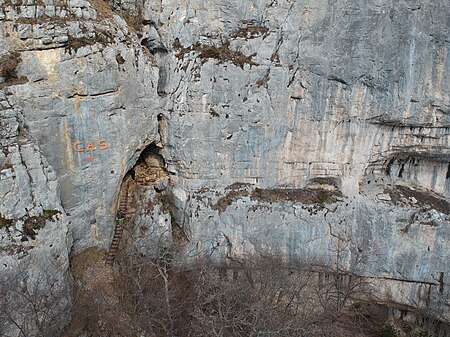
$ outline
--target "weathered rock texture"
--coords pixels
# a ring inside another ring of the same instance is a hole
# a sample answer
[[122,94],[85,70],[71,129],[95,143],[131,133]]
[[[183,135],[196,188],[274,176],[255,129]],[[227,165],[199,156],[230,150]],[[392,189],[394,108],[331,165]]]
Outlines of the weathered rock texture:
[[71,245],[71,236],[68,228],[70,224],[61,206],[56,173],[42,154],[38,145],[25,128],[22,112],[11,104],[11,96],[0,93],[0,133],[1,137],[0,168],[0,189],[1,193],[0,220],[0,336],[13,336],[18,334],[20,329],[22,335],[42,336],[47,335],[57,335],[60,328],[69,318],[67,309],[71,302],[70,293],[69,252]]
[[157,15],[162,40],[173,49],[175,68],[180,69],[171,76],[165,103],[169,123],[167,145],[163,151],[170,170],[178,174],[177,187],[185,190],[184,227],[190,239],[186,252],[227,256],[233,259],[257,253],[277,253],[296,263],[335,264],[337,252],[340,266],[371,277],[387,279],[396,300],[433,308],[445,317],[449,317],[449,258],[447,246],[449,241],[449,141],[450,111],[449,4],[445,2],[414,3],[402,1],[328,2],[296,1],[229,2],[213,1],[192,3],[175,11],[171,5],[163,3]]
[[[445,0],[423,2],[378,0],[314,1],[182,1],[114,2],[109,5],[99,0],[27,4],[3,2],[0,13],[2,53],[20,53],[17,71],[2,83],[14,108],[22,110],[23,126],[37,142],[34,148],[55,171],[58,184],[56,201],[60,198],[77,251],[92,245],[109,246],[121,181],[146,146],[153,142],[159,146],[171,179],[165,198],[171,202],[173,220],[181,226],[189,239],[182,253],[188,257],[208,256],[238,260],[252,254],[281,254],[291,262],[335,265],[383,282],[395,301],[429,308],[442,318],[450,319],[449,213],[450,181],[449,164],[450,88],[450,4]],[[17,195],[20,187],[7,187],[2,178],[2,210],[9,220],[23,216],[29,201],[20,197],[23,206],[9,206],[7,194]],[[129,13],[136,13],[146,25],[136,24]],[[142,228],[149,215],[144,212],[137,219]],[[39,185],[41,197],[53,189]],[[141,239],[141,247],[152,240]],[[156,200],[151,192],[147,200]],[[154,219],[147,224],[156,227]]]

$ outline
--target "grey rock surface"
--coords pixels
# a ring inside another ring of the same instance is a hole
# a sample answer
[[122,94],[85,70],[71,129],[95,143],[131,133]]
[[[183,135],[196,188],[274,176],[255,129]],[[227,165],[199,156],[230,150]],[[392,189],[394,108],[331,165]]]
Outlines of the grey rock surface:
[[[143,49],[130,37],[131,42],[121,42],[127,33],[121,20],[114,17],[105,22],[67,20],[62,23],[59,34],[69,34],[68,43],[62,45],[53,43],[50,49],[35,49],[36,37],[28,38],[21,42],[23,61],[20,65],[18,74],[28,77],[28,84],[9,87],[13,104],[20,106],[30,133],[39,141],[41,152],[52,165],[59,178],[61,202],[71,221],[71,228],[77,247],[81,248],[96,245],[107,247],[114,222],[114,209],[121,180],[137,158],[141,150],[157,138],[157,124],[156,120],[158,99],[156,88],[157,74],[151,57],[145,56]],[[118,30],[114,35],[108,31]]]
[[[140,191],[139,205],[138,206],[132,222],[134,226],[132,236],[134,245],[140,253],[151,256],[157,256],[161,250],[170,247],[173,241],[172,235],[171,218],[169,213],[163,209],[161,205],[156,198],[156,193],[154,189],[150,188],[145,190]],[[153,207],[149,207],[149,205],[154,205]]]
[[[443,316],[449,318],[449,290],[444,284],[449,282],[448,245],[449,205],[449,71],[449,2],[439,2],[344,1],[334,2],[290,1],[230,2],[191,2],[182,9],[174,10],[175,5],[167,1],[148,16],[158,17],[160,35],[165,44],[173,47],[172,61],[179,70],[171,76],[164,105],[169,113],[166,145],[163,152],[170,171],[177,172],[177,188],[185,190],[184,226],[190,240],[184,254],[236,259],[255,254],[278,253],[291,262],[336,265],[335,255],[340,252],[339,264],[365,276],[384,279],[400,302],[431,308]],[[312,185],[323,189],[338,188],[343,194],[342,198],[323,207],[305,205],[305,201],[277,196],[277,188],[285,188],[295,193]],[[251,190],[264,188],[271,197],[259,201]],[[251,185],[243,189],[225,188],[237,182]]]
[[[347,269],[384,282],[396,301],[430,308],[442,318],[450,320],[449,216],[450,180],[449,175],[450,79],[449,43],[450,29],[450,2],[443,0],[425,2],[377,0],[301,1],[174,1],[159,1],[114,3],[115,8],[98,6],[98,2],[74,1],[62,6],[58,1],[26,5],[0,4],[0,57],[7,51],[19,51],[21,59],[15,77],[26,77],[27,83],[13,84],[7,81],[8,105],[1,111],[21,111],[21,117],[5,112],[6,128],[15,129],[22,123],[36,143],[18,146],[2,135],[2,147],[12,149],[0,155],[0,162],[17,166],[14,173],[5,166],[0,183],[2,211],[8,219],[41,214],[48,204],[63,211],[64,221],[74,239],[75,252],[92,245],[109,247],[121,181],[150,143],[160,146],[171,183],[160,183],[171,201],[173,218],[183,229],[189,241],[180,254],[188,259],[206,255],[215,259],[238,260],[254,254],[280,254],[291,263],[316,263]],[[135,27],[114,13],[118,8],[142,14],[146,24]],[[138,220],[139,225],[157,226],[158,221],[143,213]],[[147,236],[138,242],[142,251],[154,241]]]
[[1,324],[0,335],[5,336],[15,336],[21,333],[27,335],[40,336],[44,334],[57,335],[70,318],[68,310],[71,304],[70,287],[69,254],[72,244],[72,239],[69,229],[70,224],[60,202],[57,174],[42,155],[38,145],[25,128],[24,118],[20,110],[12,107],[8,98],[2,91],[0,95],[1,108],[0,113],[1,155],[0,176],[0,319]]

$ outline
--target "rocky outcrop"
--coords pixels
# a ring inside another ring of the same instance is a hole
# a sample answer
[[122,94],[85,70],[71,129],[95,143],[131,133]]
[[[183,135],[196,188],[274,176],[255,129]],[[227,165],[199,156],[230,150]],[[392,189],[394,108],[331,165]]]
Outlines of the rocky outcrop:
[[[449,82],[449,47],[448,4],[443,2],[412,4],[408,2],[369,1],[362,3],[352,1],[321,3],[306,1],[224,3],[214,1],[207,4],[194,3],[176,11],[168,2],[156,11],[162,40],[173,48],[173,61],[179,69],[171,78],[165,105],[169,121],[167,146],[162,150],[170,170],[177,174],[177,186],[185,191],[184,198],[175,198],[178,204],[184,204],[184,228],[190,240],[185,252],[234,260],[255,254],[280,253],[293,263],[336,264],[368,277],[386,279],[393,297],[400,302],[432,309],[442,317],[448,317],[448,255],[445,248],[448,237],[449,212]],[[330,200],[324,191],[339,193]]]
[[28,131],[21,110],[11,104],[11,96],[0,93],[0,133],[1,137],[0,168],[0,196],[0,318],[1,323],[0,333],[6,337],[19,334],[39,336],[48,335],[56,335],[69,318],[67,310],[71,305],[69,262],[69,252],[72,245],[68,219],[60,203],[57,174],[42,155],[38,144]]
[[[138,43],[126,38],[130,33],[126,23],[103,3],[92,4],[83,1],[68,3],[55,1],[44,3],[1,3],[0,18],[1,70],[0,77],[1,134],[0,229],[0,249],[1,335],[57,336],[69,319],[71,302],[71,280],[68,255],[90,245],[108,246],[114,223],[116,198],[121,179],[127,170],[127,165],[139,156],[139,150],[156,138],[156,117],[143,107],[150,106],[153,99],[149,92],[154,78],[151,57],[147,57]],[[108,121],[113,121],[115,127],[110,128]]]
[[[449,239],[449,129],[450,125],[448,1],[422,2],[377,0],[358,1],[199,1],[181,2],[170,1],[132,2],[73,1],[19,4],[6,2],[1,4],[1,50],[21,57],[3,76],[2,86],[12,109],[21,113],[13,118],[36,142],[25,152],[54,168],[49,174],[40,166],[34,172],[44,171],[35,187],[50,206],[36,204],[23,190],[34,183],[2,182],[2,214],[8,220],[41,215],[47,208],[60,210],[73,238],[75,252],[90,246],[109,247],[121,182],[146,147],[155,143],[171,178],[162,185],[172,220],[182,228],[188,240],[179,255],[191,257],[205,256],[233,261],[257,254],[282,254],[289,262],[333,265],[385,283],[384,295],[404,304],[421,306],[444,319],[449,319],[449,254],[446,246]],[[135,217],[139,228],[157,229],[154,233],[171,233],[169,217],[157,204],[153,185],[145,196],[155,210],[155,218],[144,209]],[[141,251],[149,251],[154,239],[144,234],[137,240]],[[24,193],[15,207],[6,194],[14,196]],[[25,163],[21,174],[26,177],[33,166]]]
[[[52,165],[59,178],[62,205],[70,217],[72,234],[78,248],[94,245],[108,246],[115,214],[115,205],[121,180],[146,145],[158,138],[157,127],[157,101],[159,96],[155,95],[157,84],[157,69],[153,64],[153,57],[144,53],[135,34],[119,16],[114,15],[105,3],[94,3],[97,8],[86,2],[77,2],[53,15],[36,16],[28,21],[25,17],[17,22],[4,21],[1,28],[10,36],[4,39],[20,51],[22,60],[17,70],[17,76],[26,76],[29,83],[7,87],[17,105],[21,107],[28,130],[38,140],[42,153]],[[57,3],[45,6],[44,13],[51,7],[65,6]],[[52,32],[39,33],[50,27]],[[43,40],[53,35],[53,41]],[[49,16],[50,23],[45,22]]]

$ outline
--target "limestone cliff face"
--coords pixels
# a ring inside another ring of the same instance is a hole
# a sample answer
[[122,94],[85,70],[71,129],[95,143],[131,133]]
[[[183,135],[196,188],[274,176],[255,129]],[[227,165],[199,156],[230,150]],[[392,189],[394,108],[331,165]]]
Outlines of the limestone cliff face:
[[191,2],[177,10],[165,1],[156,13],[163,42],[174,49],[170,68],[180,69],[172,73],[164,103],[169,122],[167,146],[162,150],[171,170],[179,175],[177,186],[186,191],[183,223],[190,240],[186,251],[237,259],[248,254],[278,253],[293,262],[305,263],[334,264],[338,252],[338,265],[371,277],[388,279],[398,301],[432,307],[448,318],[448,282],[449,202],[449,79],[449,4],[445,2],[424,3],[379,1],[346,1],[332,2],[302,1],[232,2]]
[[37,142],[26,129],[22,111],[14,104],[13,97],[2,92],[0,96],[0,140],[1,144],[0,161],[1,170],[0,179],[1,202],[0,207],[0,333],[4,337],[19,333],[16,327],[20,326],[23,334],[38,336],[41,328],[54,335],[59,331],[59,326],[67,322],[68,314],[66,310],[71,303],[70,292],[69,252],[72,244],[72,237],[69,230],[70,223],[61,204],[58,188],[58,178],[56,173],[43,155]]
[[[121,179],[141,150],[157,137],[156,109],[157,105],[156,84],[157,76],[151,55],[145,56],[135,34],[130,33],[124,20],[108,11],[103,18],[100,10],[96,10],[86,2],[70,4],[69,11],[77,11],[71,15],[67,14],[62,18],[50,17],[50,24],[41,18],[4,22],[2,27],[12,50],[19,51],[22,61],[17,68],[17,77],[25,76],[29,81],[23,85],[8,86],[6,89],[22,109],[27,130],[38,140],[41,151],[57,173],[62,205],[70,217],[72,230],[77,247],[100,245],[107,246],[115,213],[115,204]],[[56,3],[49,7],[64,8]]]
[[122,177],[142,149],[157,137],[156,113],[151,110],[158,95],[152,95],[153,80],[157,81],[151,57],[146,57],[135,36],[127,38],[130,33],[126,24],[119,16],[114,16],[106,3],[97,8],[84,1],[70,3],[56,2],[39,3],[0,2],[0,116],[1,120],[0,191],[0,322],[0,335],[19,335],[18,328],[27,336],[56,336],[67,321],[71,312],[69,254],[90,246],[108,246],[114,223],[117,195]]
[[[188,238],[181,255],[237,259],[253,254],[280,254],[291,262],[335,265],[375,279],[386,279],[385,286],[399,302],[431,307],[439,316],[449,318],[449,219],[450,175],[449,171],[450,83],[450,4],[445,0],[424,2],[375,0],[361,1],[162,1],[107,3],[79,1],[66,3],[26,4],[4,2],[0,14],[2,56],[20,55],[16,70],[4,76],[3,89],[12,108],[20,112],[22,126],[35,141],[33,149],[56,175],[36,185],[43,200],[59,202],[74,239],[74,251],[93,245],[109,246],[121,181],[150,143],[157,143],[171,177],[166,196],[170,200],[173,216]],[[12,207],[7,195],[18,195],[20,189],[5,181],[2,174],[2,215],[7,219],[18,219],[31,210],[32,201],[21,197],[20,204]],[[137,12],[145,24],[130,25],[118,14]],[[154,240],[139,239],[141,248]],[[142,225],[148,217],[141,215],[138,222]],[[33,167],[24,165],[23,175]]]

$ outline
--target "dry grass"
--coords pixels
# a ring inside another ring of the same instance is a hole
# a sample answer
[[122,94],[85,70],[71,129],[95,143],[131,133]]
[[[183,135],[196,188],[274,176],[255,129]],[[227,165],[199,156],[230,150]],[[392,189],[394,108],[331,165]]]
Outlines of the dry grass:
[[236,38],[252,39],[255,38],[262,36],[264,39],[268,34],[269,30],[268,28],[263,26],[250,25],[248,26],[242,27],[238,29],[231,34],[231,37]]
[[10,52],[0,58],[0,76],[9,79],[7,78],[13,77],[18,65],[22,62],[22,60],[19,53],[17,52]]
[[262,189],[256,188],[252,195],[250,199],[264,202],[268,202],[289,201],[296,202],[308,205],[317,204],[321,205],[324,204],[336,202],[338,197],[342,197],[342,193],[339,191],[332,191],[324,189],[312,189],[308,188],[302,189],[284,189],[280,188],[272,189]]
[[239,183],[235,183],[225,188],[228,192],[225,196],[221,198],[213,205],[210,207],[214,210],[218,210],[219,212],[223,212],[233,203],[241,197],[245,197],[250,195],[250,191],[247,189],[252,185],[248,184]]
[[89,38],[84,36],[79,38],[75,38],[71,36],[69,36],[68,44],[65,49],[70,53],[75,52],[80,48],[85,46],[92,45],[99,43],[105,46],[113,42],[113,37],[111,33],[106,31],[96,30],[94,38]]
[[3,83],[0,83],[0,89],[8,86],[22,84],[28,82],[28,79],[24,76],[18,77],[16,73],[18,65],[22,62],[21,58],[20,53],[16,52],[10,52],[0,57],[0,77],[3,77],[5,79]]
[[75,280],[80,280],[84,277],[86,270],[96,264],[101,263],[106,254],[106,249],[99,249],[95,247],[91,247],[78,254],[74,255],[71,260],[72,272]]
[[252,192],[250,184],[235,183],[226,188],[227,194],[219,199],[211,208],[220,212],[224,212],[228,207],[240,198],[250,196],[250,200],[266,203],[270,203],[283,201],[287,201],[309,205],[317,205],[319,208],[325,204],[334,203],[343,195],[339,189],[332,190],[321,188],[315,188],[293,189],[285,188],[265,189],[255,188]]
[[412,197],[416,199],[416,203],[413,205],[420,207],[426,207],[427,205],[442,213],[446,214],[450,214],[450,204],[448,201],[431,191],[425,191],[416,189],[412,189],[408,187],[401,185],[396,185],[392,188],[385,188],[384,193],[388,194],[391,198],[391,202],[395,205],[410,205]]
[[10,226],[13,224],[13,220],[11,219],[7,219],[3,216],[4,215],[0,213],[0,229],[9,227]]
[[229,62],[233,64],[242,68],[247,64],[251,66],[254,65],[259,65],[252,60],[256,53],[246,56],[241,52],[230,49],[230,45],[229,41],[225,41],[222,45],[216,46],[203,45],[199,43],[197,43],[189,47],[183,47],[178,39],[173,44],[174,49],[178,50],[176,57],[179,59],[184,59],[185,54],[189,53],[193,51],[197,52],[197,57],[204,60],[205,63],[209,59],[214,59],[219,61],[219,63],[224,63]]
[[114,14],[114,12],[109,3],[105,1],[101,0],[89,0],[90,3],[94,8],[97,11],[98,15],[104,18],[108,18],[113,16]]
[[45,225],[47,221],[54,221],[53,216],[61,213],[60,211],[56,210],[44,210],[42,215],[37,216],[33,216],[26,219],[23,228],[23,234],[27,237],[29,237],[34,240],[37,234],[37,230],[44,228]]
[[114,279],[111,268],[105,263],[104,258],[107,250],[91,247],[73,256],[71,260],[72,271],[74,278],[73,300],[74,305],[71,322],[65,328],[61,336],[66,337],[76,337],[84,335],[89,330],[91,336],[125,336],[125,334],[111,334],[108,327],[118,320],[121,325],[125,325],[126,318],[122,314],[119,307],[117,307],[118,300],[115,293],[113,281]]

